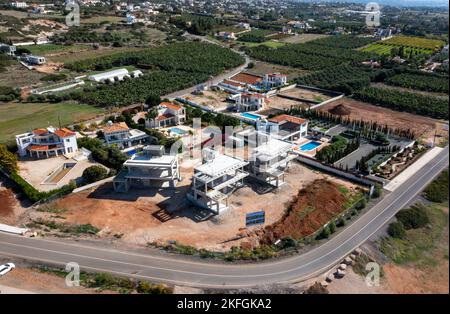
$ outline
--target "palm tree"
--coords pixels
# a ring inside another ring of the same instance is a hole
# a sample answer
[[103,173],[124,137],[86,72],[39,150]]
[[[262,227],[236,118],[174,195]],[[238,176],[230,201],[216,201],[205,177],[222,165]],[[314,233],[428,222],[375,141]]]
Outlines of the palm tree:
[[145,115],[148,120],[152,120],[156,118],[158,115],[158,111],[156,107],[154,107],[150,109],[146,114],[147,115]]

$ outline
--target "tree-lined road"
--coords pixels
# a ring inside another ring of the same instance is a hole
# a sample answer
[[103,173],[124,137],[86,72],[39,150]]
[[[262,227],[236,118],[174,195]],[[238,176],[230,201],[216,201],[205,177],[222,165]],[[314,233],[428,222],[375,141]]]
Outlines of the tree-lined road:
[[64,265],[69,262],[76,262],[85,270],[89,271],[104,272],[153,281],[198,287],[215,287],[230,288],[249,287],[257,285],[278,283],[295,282],[311,278],[331,268],[339,262],[348,254],[363,243],[394,216],[400,209],[407,205],[419,193],[444,169],[448,167],[449,151],[447,146],[425,166],[418,171],[398,188],[386,196],[367,212],[350,225],[328,241],[306,253],[283,259],[279,259],[261,263],[239,265],[200,260],[166,254],[156,254],[151,251],[147,254],[111,249],[57,239],[52,240],[33,238],[27,238],[0,233],[0,255],[22,258],[29,260],[55,264]]

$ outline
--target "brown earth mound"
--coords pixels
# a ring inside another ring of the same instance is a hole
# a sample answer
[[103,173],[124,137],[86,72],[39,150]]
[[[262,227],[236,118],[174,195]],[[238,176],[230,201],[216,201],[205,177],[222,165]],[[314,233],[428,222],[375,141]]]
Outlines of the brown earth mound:
[[299,192],[295,200],[289,206],[285,215],[277,222],[265,228],[264,234],[261,238],[261,243],[267,244],[271,244],[280,239],[288,237],[299,239],[312,234],[319,229],[338,213],[343,210],[343,206],[346,200],[344,196],[339,189],[338,185],[330,181],[324,179],[320,179],[315,181]]
[[329,109],[328,112],[334,115],[344,116],[352,114],[351,113],[351,109],[350,109],[342,104],[339,104],[334,107]]
[[5,217],[13,214],[14,213],[14,209],[13,208],[15,199],[13,194],[11,190],[7,189],[3,189],[5,190],[0,190],[0,217]]

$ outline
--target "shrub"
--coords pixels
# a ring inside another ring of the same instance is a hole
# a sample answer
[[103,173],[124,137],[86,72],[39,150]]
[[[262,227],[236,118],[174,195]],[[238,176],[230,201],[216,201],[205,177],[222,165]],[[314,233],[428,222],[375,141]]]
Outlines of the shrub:
[[163,285],[159,285],[150,283],[146,281],[140,281],[138,284],[136,289],[138,293],[145,294],[168,294],[173,293],[171,289]]
[[402,239],[404,238],[406,234],[403,224],[399,221],[398,221],[390,224],[387,231],[390,236],[394,238]]
[[326,227],[322,229],[322,230],[316,238],[317,239],[325,239],[329,237],[331,233],[329,228],[327,225]]
[[91,183],[102,180],[102,179],[106,178],[107,174],[107,170],[103,167],[101,166],[96,165],[86,168],[83,172],[82,177],[86,183]]
[[380,197],[382,193],[382,189],[381,185],[377,184],[375,184],[374,189],[372,194],[372,198],[376,198]]
[[396,216],[397,218],[407,230],[421,228],[427,225],[430,221],[424,206],[420,204],[416,204],[407,209],[404,209],[398,212]]
[[332,233],[336,232],[336,225],[334,221],[333,221],[329,224],[329,228],[330,234],[334,234]]
[[449,176],[448,169],[446,169],[430,184],[426,188],[424,192],[425,198],[433,202],[437,202],[441,203],[449,199]]
[[5,145],[0,144],[0,167],[9,173],[16,172],[18,171],[17,159],[16,155],[10,152]]

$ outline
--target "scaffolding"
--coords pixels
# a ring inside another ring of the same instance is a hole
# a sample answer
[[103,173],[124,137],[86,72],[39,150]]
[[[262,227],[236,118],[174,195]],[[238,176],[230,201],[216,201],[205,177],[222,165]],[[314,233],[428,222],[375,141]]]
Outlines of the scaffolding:
[[181,181],[179,160],[177,155],[164,155],[164,146],[159,146],[152,145],[144,147],[142,154],[136,154],[129,160],[124,163],[124,169],[117,175],[113,181],[114,189],[117,192],[128,192],[131,186],[134,185],[138,187],[166,187],[175,188],[177,182]]
[[228,198],[235,190],[244,185],[243,180],[249,175],[244,169],[249,163],[237,158],[221,154],[214,150],[205,148],[202,152],[203,158],[203,163],[194,169],[194,175],[191,190],[188,195],[188,199],[198,206],[208,209],[217,214],[224,210],[228,209]]
[[290,162],[297,157],[293,152],[293,144],[269,136],[268,139],[254,149],[249,159],[249,164],[248,168],[250,176],[258,180],[269,184],[277,188],[284,184],[285,180],[285,172],[288,168]]

